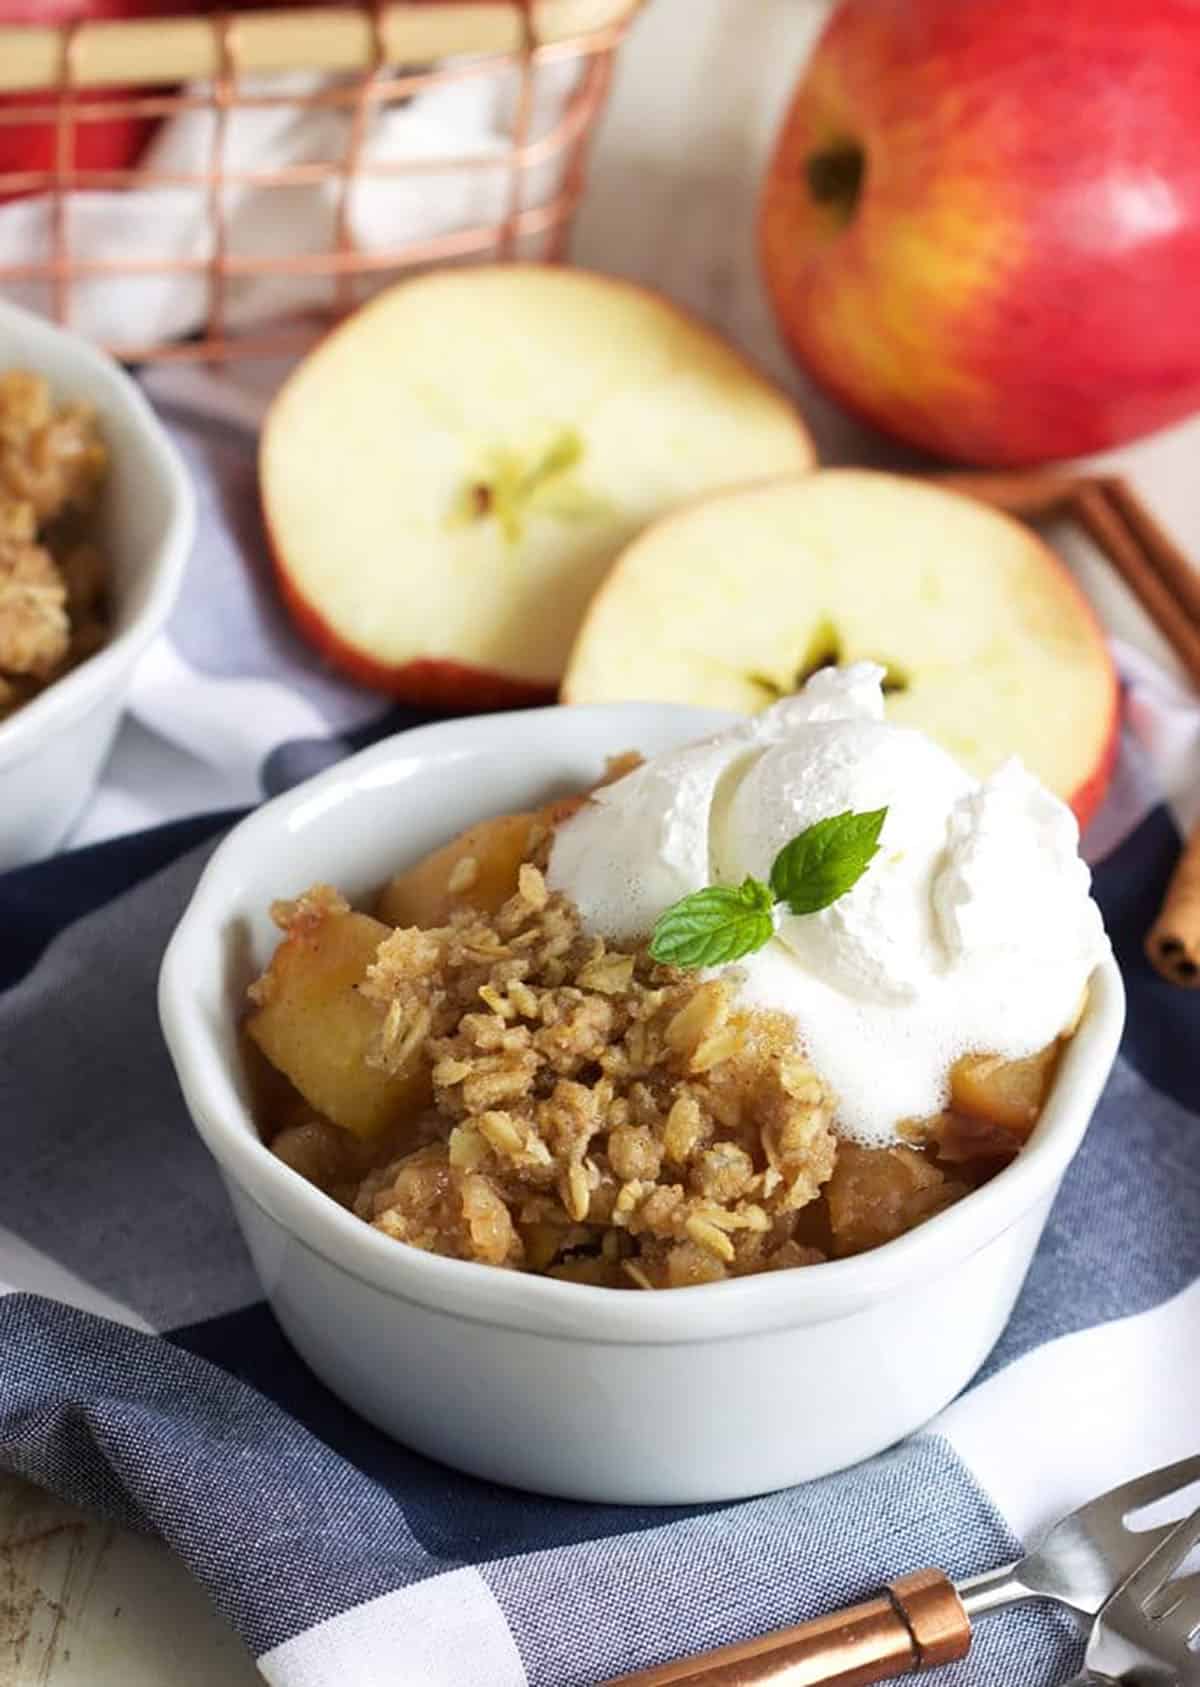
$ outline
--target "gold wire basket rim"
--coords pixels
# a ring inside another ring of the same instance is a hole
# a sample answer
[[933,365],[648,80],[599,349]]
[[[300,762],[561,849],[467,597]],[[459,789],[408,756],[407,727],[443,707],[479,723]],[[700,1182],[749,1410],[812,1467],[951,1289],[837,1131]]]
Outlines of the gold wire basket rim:
[[[395,0],[379,6],[284,6],[224,14],[223,20],[236,36],[239,75],[293,71],[350,72],[401,65],[429,64],[464,55],[505,57],[522,53],[532,26],[540,54],[576,46],[585,38],[624,29],[644,0],[455,0],[450,5],[424,0]],[[76,88],[158,86],[214,76],[222,70],[220,40],[209,14],[181,15],[144,19],[110,19],[58,25],[0,24],[0,94],[62,91],[64,84]]]

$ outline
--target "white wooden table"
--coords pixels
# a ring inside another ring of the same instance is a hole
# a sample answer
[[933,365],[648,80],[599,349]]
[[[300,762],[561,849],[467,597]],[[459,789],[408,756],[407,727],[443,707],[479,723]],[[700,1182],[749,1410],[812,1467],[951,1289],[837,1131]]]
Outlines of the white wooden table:
[[[574,252],[580,263],[653,283],[720,326],[800,397],[826,460],[896,461],[894,450],[834,411],[796,376],[774,335],[756,272],[754,233],[756,183],[783,103],[825,10],[824,0],[651,0],[625,55],[612,108],[596,156],[592,189],[578,229]],[[243,1647],[211,1610],[199,1589],[162,1546],[92,1521],[22,1483],[0,1478],[0,1681],[9,1687],[236,1687],[261,1679]],[[1200,557],[1200,499],[1195,467],[1200,451],[1200,419],[1109,459],[1130,474],[1190,553]],[[1170,665],[1169,654],[1124,588],[1098,560],[1081,552],[1072,560],[1110,627]]]

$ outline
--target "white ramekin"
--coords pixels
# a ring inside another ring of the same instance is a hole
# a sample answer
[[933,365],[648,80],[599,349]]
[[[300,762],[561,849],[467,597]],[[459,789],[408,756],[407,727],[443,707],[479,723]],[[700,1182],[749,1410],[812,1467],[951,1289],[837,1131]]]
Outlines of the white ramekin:
[[141,392],[113,360],[80,338],[6,302],[0,301],[0,370],[21,367],[47,376],[58,400],[85,399],[95,405],[112,461],[97,520],[97,538],[113,567],[114,629],[107,645],[0,724],[0,871],[46,854],[59,843],[87,799],[110,749],[137,658],[164,624],[177,597],[194,530],[194,494],[180,458]]
[[446,723],[409,732],[358,755],[261,809],[237,827],[215,853],[167,950],[160,980],[161,1021],[195,1125],[219,1164],[265,1292],[285,1332],[318,1376],[365,1417],[409,1445],[470,1472],[545,1493],[612,1502],[697,1502],[744,1496],[814,1478],[878,1451],[928,1420],[968,1381],[999,1336],[1023,1280],[1063,1173],[1080,1142],[1115,1055],[1123,1021],[1123,990],[1115,964],[1103,965],[1039,1126],[1021,1157],[985,1188],[908,1235],[869,1254],[816,1267],[659,1294],[620,1293],[444,1259],[399,1245],[340,1208],[266,1151],[251,1120],[235,1036],[246,984],[274,948],[267,904],[322,879],[358,896],[474,819],[534,803],[594,779],[608,754],[632,747],[651,753],[719,728],[729,717],[677,706],[632,704],[550,709]]

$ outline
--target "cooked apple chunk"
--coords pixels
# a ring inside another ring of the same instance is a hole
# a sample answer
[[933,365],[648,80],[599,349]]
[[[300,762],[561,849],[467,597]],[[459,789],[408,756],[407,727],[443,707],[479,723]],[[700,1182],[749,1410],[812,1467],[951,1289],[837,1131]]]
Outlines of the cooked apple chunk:
[[[391,926],[430,929],[445,925],[456,910],[464,908],[487,914],[496,913],[517,890],[519,867],[532,856],[540,841],[586,802],[586,794],[575,794],[550,801],[539,810],[506,814],[480,822],[388,881],[377,900],[376,915]],[[613,758],[601,785],[631,769],[641,758],[629,755]]]
[[869,1250],[897,1237],[967,1194],[967,1185],[949,1179],[923,1154],[907,1147],[870,1148],[848,1141],[840,1142],[834,1172],[825,1190],[835,1257],[845,1257]]
[[387,1070],[370,1060],[383,1024],[385,1009],[362,994],[359,987],[389,926],[353,910],[333,894],[310,893],[295,904],[281,905],[278,915],[286,931],[265,974],[251,990],[256,1007],[246,1022],[246,1031],[274,1067],[285,1075],[315,1111],[356,1136],[376,1137],[423,1105],[430,1085],[426,1059],[419,1048],[398,1070]]
[[466,908],[494,914],[516,890],[519,866],[527,859],[538,814],[530,812],[496,817],[472,827],[387,882],[377,904],[378,916],[392,926],[428,929],[445,925],[455,909]]
[[1061,1045],[1056,1041],[1034,1055],[1022,1060],[1007,1060],[995,1055],[972,1055],[961,1058],[951,1069],[950,1082],[952,1110],[1011,1132],[1021,1142],[1028,1136],[1040,1115],[1056,1069]]

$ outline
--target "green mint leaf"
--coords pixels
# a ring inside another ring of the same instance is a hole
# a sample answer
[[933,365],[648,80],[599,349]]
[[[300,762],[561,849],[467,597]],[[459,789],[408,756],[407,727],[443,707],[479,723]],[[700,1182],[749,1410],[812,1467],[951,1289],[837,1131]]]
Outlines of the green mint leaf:
[[877,851],[880,833],[888,811],[884,808],[864,813],[847,812],[819,821],[792,839],[778,854],[771,869],[770,884],[773,895],[795,915],[806,915],[827,907],[852,888],[863,875]]
[[681,899],[665,911],[656,923],[649,949],[651,957],[660,963],[680,968],[695,969],[729,963],[764,946],[774,934],[773,897],[768,886],[748,876],[741,886],[710,886]]

